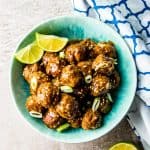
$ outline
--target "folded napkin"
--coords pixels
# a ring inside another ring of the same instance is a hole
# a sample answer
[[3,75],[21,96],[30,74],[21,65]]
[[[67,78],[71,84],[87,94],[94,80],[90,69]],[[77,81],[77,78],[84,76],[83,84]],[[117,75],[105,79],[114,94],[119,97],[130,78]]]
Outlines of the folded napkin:
[[147,146],[150,145],[150,117],[147,116],[150,114],[150,1],[148,0],[91,0],[72,0],[73,5],[75,12],[81,15],[92,17],[100,20],[104,22],[110,26],[118,32],[124,39],[130,48],[134,59],[136,63],[138,79],[137,91],[136,92],[135,102],[128,115],[128,119],[133,129],[138,135],[146,149],[150,150],[150,147]]

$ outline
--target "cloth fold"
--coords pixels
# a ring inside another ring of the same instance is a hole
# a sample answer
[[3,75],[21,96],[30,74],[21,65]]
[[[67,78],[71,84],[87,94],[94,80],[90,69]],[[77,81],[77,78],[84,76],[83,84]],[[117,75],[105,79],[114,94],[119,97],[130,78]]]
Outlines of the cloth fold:
[[[128,45],[131,51],[137,67],[138,82],[136,94],[135,103],[134,104],[138,111],[135,111],[133,114],[132,108],[128,115],[130,124],[135,128],[134,130],[141,136],[143,143],[147,143],[147,145],[150,145],[150,128],[148,128],[148,124],[150,124],[150,120],[148,116],[150,113],[150,1],[146,0],[109,0],[111,1],[105,0],[72,0],[73,5],[74,9],[77,14],[91,17],[95,18],[104,22],[110,26],[120,34],[124,39]],[[140,121],[138,118],[138,114],[140,114]]]

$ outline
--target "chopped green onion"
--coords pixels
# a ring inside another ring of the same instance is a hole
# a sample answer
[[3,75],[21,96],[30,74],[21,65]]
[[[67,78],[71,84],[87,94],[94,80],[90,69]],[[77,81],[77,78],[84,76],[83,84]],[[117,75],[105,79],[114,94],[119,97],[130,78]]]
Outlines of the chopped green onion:
[[30,116],[31,116],[35,118],[42,118],[42,113],[34,111],[31,111],[29,112]]
[[92,107],[93,112],[97,111],[98,107],[99,109],[100,101],[100,97],[97,97],[96,99],[95,97]]
[[73,93],[73,88],[69,86],[61,86],[60,88],[62,92],[69,93]]
[[113,103],[113,100],[110,93],[107,93],[107,98],[108,96],[109,101]]
[[100,63],[95,67],[95,71],[97,71],[101,68],[104,68],[106,65],[106,63],[102,62],[104,63]]
[[36,90],[38,84],[37,80],[38,79],[34,77],[32,78],[31,79],[31,84],[30,82],[31,89]]
[[116,61],[117,63],[117,59],[113,59],[115,63]]
[[117,65],[118,64],[117,59],[114,59],[114,64]]
[[56,129],[58,132],[61,132],[69,128],[70,126],[70,124],[66,123],[60,126]]
[[63,59],[65,58],[65,54],[63,50],[62,52],[59,52],[59,57]]
[[87,83],[91,83],[92,79],[92,76],[91,75],[87,75],[86,77],[85,75],[85,82]]
[[106,89],[111,89],[111,83],[109,81],[106,85]]
[[118,60],[116,59],[109,57],[109,59],[115,62]]
[[116,66],[118,64],[117,60],[118,59],[110,58],[113,62]]

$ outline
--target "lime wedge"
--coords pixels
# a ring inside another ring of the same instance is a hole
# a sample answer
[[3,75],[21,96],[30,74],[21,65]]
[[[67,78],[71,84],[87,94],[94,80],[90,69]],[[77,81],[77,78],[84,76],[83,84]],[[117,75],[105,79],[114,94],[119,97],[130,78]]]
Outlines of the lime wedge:
[[40,47],[45,51],[54,52],[58,52],[64,48],[68,41],[68,38],[59,37],[54,35],[46,35],[38,33],[36,33],[36,40],[39,47]]
[[111,150],[138,150],[133,144],[127,143],[118,143],[114,145],[110,148],[108,149]]
[[15,54],[15,58],[20,62],[26,64],[32,64],[39,61],[42,57],[44,52],[36,43],[37,42],[33,42],[33,43],[28,45],[25,47],[21,49],[16,53]]

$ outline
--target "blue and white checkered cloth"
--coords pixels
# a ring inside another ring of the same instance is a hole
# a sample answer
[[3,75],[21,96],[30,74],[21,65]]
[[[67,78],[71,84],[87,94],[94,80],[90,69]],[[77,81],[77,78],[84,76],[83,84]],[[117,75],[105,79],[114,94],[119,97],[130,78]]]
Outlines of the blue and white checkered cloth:
[[[144,144],[145,148],[146,149],[150,150],[150,146],[146,148],[146,146],[150,145],[150,120],[148,116],[150,113],[150,0],[94,0],[72,0],[73,6],[76,13],[82,15],[92,17],[100,20],[104,22],[110,26],[120,34],[124,39],[130,48],[134,59],[136,63],[138,76],[138,83],[136,95],[137,95],[135,105],[129,113],[128,116],[129,122],[133,128],[137,133],[141,139]],[[142,101],[138,99],[144,100]]]

